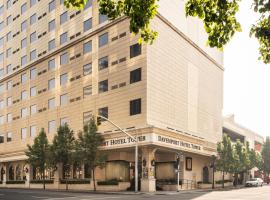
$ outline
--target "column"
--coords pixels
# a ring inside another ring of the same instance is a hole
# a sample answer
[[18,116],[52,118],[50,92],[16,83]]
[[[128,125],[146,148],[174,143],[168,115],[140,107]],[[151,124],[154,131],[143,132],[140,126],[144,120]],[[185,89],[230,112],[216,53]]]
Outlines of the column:
[[8,166],[7,168],[8,164],[6,163],[4,163],[3,167],[4,171],[3,180],[3,184],[5,187],[6,184],[7,179],[8,181],[7,175],[8,177]]
[[142,149],[142,170],[141,187],[141,191],[146,192],[152,192],[156,191],[156,187],[155,170],[155,153],[156,149],[147,147],[143,148]]

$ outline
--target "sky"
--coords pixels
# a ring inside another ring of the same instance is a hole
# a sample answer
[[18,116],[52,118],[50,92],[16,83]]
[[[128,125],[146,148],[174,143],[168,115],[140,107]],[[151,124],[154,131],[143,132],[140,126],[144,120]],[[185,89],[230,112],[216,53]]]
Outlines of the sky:
[[251,9],[252,0],[243,0],[240,5],[240,11],[237,17],[241,24],[243,29],[241,33],[237,33],[231,41],[225,48],[224,53],[224,64],[225,68],[224,79],[224,105],[223,114],[224,116],[234,114],[236,122],[264,136],[270,136],[270,64],[267,65],[258,60],[259,55],[258,50],[258,43],[256,39],[249,37],[249,31],[252,24],[255,23],[258,17]]

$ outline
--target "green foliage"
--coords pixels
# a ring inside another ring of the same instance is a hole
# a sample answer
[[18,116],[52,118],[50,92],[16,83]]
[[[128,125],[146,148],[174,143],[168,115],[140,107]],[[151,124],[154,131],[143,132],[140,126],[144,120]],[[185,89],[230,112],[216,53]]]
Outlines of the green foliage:
[[218,143],[217,150],[218,155],[219,159],[217,159],[216,168],[218,171],[227,172],[229,172],[228,173],[233,171],[234,159],[234,152],[232,143],[230,139],[227,135],[224,135],[223,138],[222,142]]
[[229,41],[235,33],[241,31],[241,27],[235,16],[239,8],[238,4],[240,0],[189,0],[186,4],[186,15],[199,18],[203,21],[205,29],[208,34],[208,43],[210,47],[216,47],[222,49],[225,44]]
[[94,189],[96,190],[95,185],[95,168],[98,167],[104,167],[106,162],[106,155],[102,153],[99,149],[100,146],[103,145],[104,139],[101,134],[97,132],[97,126],[95,121],[95,117],[91,118],[90,122],[84,126],[83,131],[78,134],[78,139],[76,143],[76,160],[77,162],[81,162],[88,165],[91,169],[93,172],[94,185]]
[[56,134],[54,138],[50,149],[51,155],[51,161],[54,166],[59,163],[63,164],[64,175],[67,171],[69,166],[73,164],[74,160],[75,144],[75,139],[74,135],[73,130],[71,130],[67,124],[63,124],[65,125],[59,127],[57,131],[57,136]]
[[245,147],[240,141],[241,140],[237,140],[236,144],[235,145],[235,152],[234,167],[234,172],[238,174],[239,173],[246,172],[248,169],[250,165],[250,162],[247,149]]
[[44,177],[45,170],[49,168],[49,156],[48,158],[49,147],[48,140],[45,132],[43,128],[42,128],[38,136],[34,139],[34,143],[32,146],[28,145],[27,146],[28,150],[25,152],[27,157],[28,157],[27,162],[33,166],[40,169],[42,176],[44,188],[45,190],[45,181],[44,183],[45,175]]
[[270,137],[267,137],[265,142],[263,146],[262,155],[262,169],[265,173],[270,174]]

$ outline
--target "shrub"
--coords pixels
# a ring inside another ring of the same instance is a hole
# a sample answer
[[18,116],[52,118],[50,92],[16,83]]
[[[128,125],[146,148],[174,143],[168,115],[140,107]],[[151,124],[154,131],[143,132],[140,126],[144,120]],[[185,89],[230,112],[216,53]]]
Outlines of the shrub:
[[60,184],[67,184],[65,183],[70,184],[90,184],[90,179],[60,179]]
[[10,181],[6,181],[6,184],[25,184],[25,180],[8,180]]
[[[43,180],[31,180],[30,183],[33,184],[43,184]],[[45,184],[53,184],[54,182],[55,181],[51,179],[47,180],[49,179],[45,180],[44,179]]]
[[102,181],[98,181],[97,184],[100,185],[118,185],[120,181],[121,182],[122,181],[115,179],[110,179],[112,180]]

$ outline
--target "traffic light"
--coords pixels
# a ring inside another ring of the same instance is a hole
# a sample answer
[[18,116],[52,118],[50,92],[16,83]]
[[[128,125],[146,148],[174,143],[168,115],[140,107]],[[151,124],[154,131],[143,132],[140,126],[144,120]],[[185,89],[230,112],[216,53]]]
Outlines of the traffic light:
[[100,126],[102,121],[102,118],[98,116],[97,119],[97,125]]

